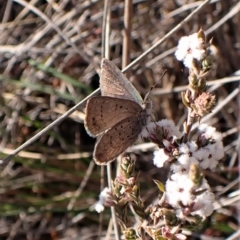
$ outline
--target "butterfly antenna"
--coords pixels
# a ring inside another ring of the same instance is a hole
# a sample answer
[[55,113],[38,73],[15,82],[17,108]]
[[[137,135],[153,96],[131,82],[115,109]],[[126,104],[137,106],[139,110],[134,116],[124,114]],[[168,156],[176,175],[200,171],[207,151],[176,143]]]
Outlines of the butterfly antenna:
[[156,115],[155,118],[151,115],[150,115],[152,122],[155,122],[156,120]]
[[162,79],[165,74],[167,70],[164,70],[164,71],[159,80],[150,88],[149,92],[145,95],[144,100],[144,102],[146,102],[151,92],[156,86],[159,82],[161,79],[162,81]]
[[151,116],[153,115],[150,115],[153,123],[154,123],[157,128],[158,126],[156,123],[156,119],[157,117],[155,115],[155,119]]

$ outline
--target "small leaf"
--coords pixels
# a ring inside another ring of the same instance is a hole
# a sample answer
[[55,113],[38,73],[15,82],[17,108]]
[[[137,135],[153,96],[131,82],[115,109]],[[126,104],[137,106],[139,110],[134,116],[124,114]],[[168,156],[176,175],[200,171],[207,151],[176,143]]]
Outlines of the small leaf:
[[163,183],[158,180],[153,180],[155,184],[156,184],[158,188],[161,192],[165,192],[165,187]]

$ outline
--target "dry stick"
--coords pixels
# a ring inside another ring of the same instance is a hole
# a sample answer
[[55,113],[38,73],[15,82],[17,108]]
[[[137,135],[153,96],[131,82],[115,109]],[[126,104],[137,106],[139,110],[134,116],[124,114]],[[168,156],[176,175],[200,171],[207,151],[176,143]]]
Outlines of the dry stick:
[[[214,89],[210,89],[210,92],[214,90],[224,84],[227,83],[238,81],[240,81],[240,75],[237,76],[227,77],[226,78],[218,79],[210,81],[207,81],[207,86],[209,87],[214,85]],[[161,88],[159,89],[153,89],[152,94],[155,95],[162,95],[172,93],[176,93],[181,92],[187,89],[189,85],[184,85],[182,86],[175,87],[172,89],[165,89]]]
[[[215,210],[220,208],[224,206],[230,206],[234,204],[235,206],[238,202],[239,204],[240,196],[238,193],[236,196],[232,196],[230,199],[230,197],[228,198],[224,198],[223,200],[223,198],[214,204],[214,208]],[[235,238],[238,240],[239,240],[239,238]]]
[[[103,15],[102,26],[102,48],[101,50],[102,58],[105,57],[109,59],[109,55],[110,55],[109,51],[109,47],[110,25],[110,13],[111,1],[105,0],[104,3]],[[104,181],[105,170],[104,166],[101,166],[101,171],[100,186],[101,190],[103,189],[105,184]],[[110,180],[112,175],[111,172],[111,168],[107,163],[107,169],[108,185],[111,190],[111,184],[109,180],[109,178]],[[98,232],[98,236],[101,236],[102,228],[101,224],[100,226],[99,224]],[[100,223],[103,219],[103,218],[102,214],[100,214],[99,221]],[[111,213],[115,215],[113,212]]]
[[[104,3],[103,23],[102,25],[103,27],[102,46],[102,54],[103,54],[105,58],[109,59],[110,55],[110,51],[109,47],[110,45],[109,41],[110,35],[110,31],[111,11],[111,0],[105,0]],[[120,234],[117,221],[116,212],[114,207],[111,207],[111,215],[112,217],[110,221],[110,225],[111,225],[111,221],[113,222],[113,226],[116,240],[120,240]],[[109,189],[112,189],[112,178],[111,163],[108,163],[107,166],[107,173],[108,185]],[[100,225],[98,232],[99,232],[98,236],[100,236],[101,228],[101,226]],[[112,227],[109,226],[109,230],[112,230]],[[102,171],[104,167],[102,165]]]
[[102,57],[109,59],[110,55],[109,50],[109,45],[110,27],[110,10],[111,0],[105,0],[104,5],[103,17],[102,30],[102,47],[101,51],[102,53]]
[[222,195],[233,188],[235,185],[239,184],[240,179],[238,178],[236,178],[236,179],[229,183],[227,183],[227,185],[222,188],[220,192],[216,193],[215,192],[215,197],[216,195],[218,200],[219,199],[221,195]]
[[94,161],[91,161],[90,165],[89,165],[86,173],[80,185],[76,191],[74,192],[73,197],[75,198],[72,198],[67,207],[67,210],[70,211],[72,210],[75,204],[77,199],[81,194],[92,172],[95,165]]
[[[132,10],[132,0],[125,0],[124,11],[124,20],[123,39],[123,46],[122,65],[122,69],[124,69],[130,62],[131,43],[131,28]],[[117,161],[118,162],[117,166],[117,170],[116,171],[118,176],[120,170],[119,165],[123,156],[123,154],[122,154],[118,156]],[[129,70],[125,75],[126,75],[127,78],[129,78],[130,74]]]
[[[122,65],[122,69],[123,69],[130,63],[131,41],[131,28],[132,10],[132,0],[125,0],[124,16],[124,20],[123,39],[123,54]],[[126,73],[126,77],[129,78],[129,73]]]
[[[23,0],[13,0],[16,2],[25,7],[29,9],[44,20],[47,23],[64,39],[66,43],[70,45],[74,50],[88,62],[91,62],[91,59],[82,51],[80,51],[78,47],[62,32],[60,28],[43,13],[37,8],[34,6]],[[6,68],[5,73],[6,73],[9,71],[12,66],[11,67],[11,64]],[[12,59],[13,62],[15,59],[18,55]],[[94,65],[94,62],[91,63]]]
[[229,13],[224,16],[221,20],[216,23],[210,28],[206,31],[206,34],[210,34],[209,33],[214,31],[215,30],[228,20],[238,13],[240,10],[240,2],[236,5],[234,5],[236,6],[232,8],[230,12],[229,10]]
[[[26,142],[16,149],[11,154],[6,157],[1,161],[0,160],[0,164],[4,163],[6,164],[11,158],[12,157],[31,144],[41,137],[44,134],[48,131],[52,129],[55,125],[60,123],[61,122],[70,115],[76,110],[86,104],[87,100],[96,95],[99,94],[100,90],[99,88],[92,93],[61,116],[41,131]],[[124,73],[131,68],[150,53],[152,51],[166,40],[174,33],[178,30],[186,23],[198,12],[210,2],[210,0],[205,0],[202,5],[201,5],[187,17],[179,24],[172,30],[156,43],[149,49],[141,55],[125,68],[121,71]]]
[[8,1],[5,9],[3,18],[1,23],[0,30],[0,35],[2,36],[3,33],[6,27],[3,26],[5,25],[1,25],[7,22],[9,18],[11,10],[13,3],[12,1]]
[[21,217],[19,215],[19,217],[16,222],[15,222],[11,228],[11,230],[9,231],[7,240],[15,239],[13,238],[18,234],[16,233],[21,232],[18,230],[20,230],[23,223],[23,221]]
[[[195,8],[199,6],[202,2],[203,1],[196,1],[198,2],[188,3],[190,4],[185,4],[182,6],[178,8],[167,14],[166,15],[165,17],[164,15],[164,19],[167,18],[165,19],[173,17],[179,14],[184,12],[185,11],[192,10],[190,9]],[[221,0],[211,0],[210,4],[216,3],[217,2]]]
[[[108,0],[105,0],[104,5],[103,17],[102,28],[102,49],[101,53],[103,54],[107,51],[106,48],[106,44],[107,40],[106,41],[107,27],[107,22],[109,23],[109,21],[107,21],[108,10],[109,9],[108,4],[110,4]],[[105,174],[105,170],[104,166],[101,166],[100,175],[100,189],[103,190],[105,183],[104,178]],[[99,222],[98,231],[97,235],[98,237],[99,240],[102,233],[102,224],[99,224],[103,222],[103,215],[101,212],[99,215]],[[109,167],[109,163],[108,162],[107,169],[107,177],[111,179],[111,167]],[[115,210],[112,210],[112,206],[111,208],[111,215],[114,217],[112,218],[116,218]],[[111,218],[108,226],[109,227],[107,228],[112,230],[113,221],[112,223]],[[114,229],[116,229],[118,227],[114,225]],[[108,182],[108,186],[112,186],[110,185],[109,184],[109,180]],[[108,50],[110,48],[108,47],[107,47]],[[107,231],[110,235],[109,231]],[[109,34],[108,35],[109,37]],[[109,38],[108,39],[109,41]],[[107,237],[106,238],[107,240]]]
[[[102,190],[105,185],[105,178],[104,180],[105,173],[105,169],[102,165],[100,168],[100,177],[101,175],[100,180],[100,187]],[[102,230],[102,224],[99,224],[98,231],[98,236],[101,236]],[[103,213],[100,213],[99,216],[99,223],[103,222],[104,216],[103,218]],[[99,240],[99,237],[98,238]],[[107,237],[106,238],[107,240]]]

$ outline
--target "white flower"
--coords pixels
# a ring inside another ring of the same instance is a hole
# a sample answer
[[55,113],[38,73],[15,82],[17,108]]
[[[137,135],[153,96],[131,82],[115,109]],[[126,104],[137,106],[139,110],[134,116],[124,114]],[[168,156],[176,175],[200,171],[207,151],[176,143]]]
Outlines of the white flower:
[[202,49],[196,49],[192,52],[192,56],[193,58],[198,60],[199,61],[200,61],[204,58],[206,51]]
[[180,143],[179,150],[180,152],[186,154],[190,153],[189,152],[189,148],[187,144],[183,143],[181,145]]
[[191,153],[197,150],[198,148],[197,144],[195,143],[197,142],[192,141],[188,143],[189,149]]
[[193,67],[193,56],[190,54],[189,53],[183,61],[184,65],[188,68],[189,68],[189,69]]
[[194,152],[193,151],[192,157],[193,155],[196,159],[201,160],[202,160],[203,157],[202,156],[203,152],[202,154],[203,149],[201,147],[200,149]]
[[158,127],[163,128],[164,132],[165,133],[169,136],[167,137],[179,138],[183,137],[181,136],[183,135],[175,125],[173,121],[165,119],[157,122],[150,122],[147,126],[143,128],[140,134],[141,137],[144,138],[149,138],[150,136],[155,134]]
[[154,165],[155,165],[159,168],[163,167],[164,163],[167,161],[171,160],[171,159],[166,153],[165,155],[164,149],[160,149],[156,151],[154,151],[154,156],[153,161]]
[[175,53],[176,58],[180,61],[182,61],[187,55],[189,50],[190,44],[190,38],[187,36],[185,36],[181,38],[180,39],[178,43],[177,51]]
[[200,163],[200,166],[202,169],[206,169],[210,166],[210,162],[211,160],[207,158],[203,159]]
[[213,203],[215,199],[215,197],[213,193],[209,191],[205,191],[205,192],[197,197],[194,204],[194,207],[191,214],[194,215],[198,215],[202,217],[202,218],[206,218],[206,217],[211,215],[214,209]]
[[214,152],[212,152],[213,158],[217,160],[221,160],[224,156],[224,148],[222,142],[217,142],[213,144],[215,148],[214,147]]
[[155,133],[157,126],[158,125],[154,122],[151,122],[147,124],[142,130],[140,134],[141,138],[149,138],[150,135]]
[[214,193],[210,192],[210,188],[205,178],[203,178],[201,182],[201,186],[196,185],[190,178],[188,173],[183,174],[174,174],[174,180],[172,177],[167,181],[166,186],[166,199],[169,204],[174,208],[175,208],[176,216],[180,218],[184,218],[190,215],[194,216],[195,215],[202,216],[200,217],[205,218],[213,213],[213,209]]
[[203,60],[206,55],[206,51],[204,47],[204,40],[198,36],[198,33],[196,33],[191,35],[182,37],[179,41],[177,49],[175,53],[176,58],[180,61],[183,61],[184,65],[189,68],[192,68],[194,59],[198,60],[199,61]]
[[208,149],[209,153],[212,157],[212,158],[216,160],[221,160],[219,159],[223,158],[224,155],[223,146],[220,145],[222,145],[221,142],[215,142],[217,143],[209,144],[203,148]]
[[181,138],[183,134],[181,133],[172,120],[164,119],[163,120],[156,122],[155,125],[156,125],[163,128],[167,131],[169,136],[175,136],[177,138]]
[[202,49],[203,47],[203,39],[198,37],[198,33],[193,33],[195,34],[189,35],[190,48],[195,50],[196,49]]
[[224,149],[222,143],[223,142],[215,142],[217,143],[209,144],[204,148],[208,149],[209,153],[210,160],[209,167],[210,169],[214,169],[217,165],[219,160],[221,160],[224,156]]
[[218,163],[218,161],[217,161],[213,159],[212,159],[209,164],[209,168],[213,170],[214,169],[215,169]]
[[155,131],[156,127],[157,126],[155,122],[151,122],[149,123],[148,123],[146,127],[149,132],[151,132]]
[[200,139],[205,139],[209,141],[209,143],[198,150],[192,153],[192,155],[200,161],[200,166],[205,169],[207,168],[214,169],[217,165],[218,161],[222,159],[224,156],[224,150],[222,142],[222,138],[221,133],[217,132],[215,128],[207,125],[208,124],[202,124],[197,128],[199,129]]
[[95,204],[95,211],[99,213],[103,211],[105,208],[103,204],[99,201]]
[[222,136],[220,132],[216,131],[212,134],[214,135],[212,136],[215,141],[220,141],[221,142],[222,140]]
[[221,133],[217,132],[216,129],[216,128],[209,126],[206,124],[201,124],[201,126],[200,124],[198,128],[200,133],[200,134],[204,134],[204,137],[207,139],[214,139],[216,141],[222,141],[222,138]]
[[[199,165],[199,161],[194,157],[193,156],[189,157],[189,167],[193,164],[198,165]],[[188,168],[188,169],[189,169],[190,168]]]
[[200,149],[192,153],[192,156],[198,160],[199,162],[200,167],[204,169],[208,168],[210,164],[210,157],[209,159],[210,154],[209,150],[205,148],[200,148]]
[[105,187],[102,191],[99,196],[99,200],[95,205],[95,210],[99,213],[103,211],[106,205],[108,207],[111,206],[112,206],[112,201],[110,195],[111,192],[109,188],[107,187]]
[[185,166],[189,164],[189,156],[186,154],[182,154],[178,159],[178,161],[180,164]]
[[[176,163],[172,163],[170,167],[170,172],[172,173],[171,175],[171,179],[174,180],[176,179],[177,176],[178,178],[178,174],[182,174],[186,172],[186,169],[181,165]],[[175,178],[175,172],[177,175]]]
[[184,204],[184,205],[188,205],[191,200],[191,189],[193,188],[194,184],[189,177],[188,174],[178,174],[178,178],[177,175],[177,174],[175,175],[175,179],[174,181],[170,180],[167,181],[166,186],[166,198],[169,204],[173,207],[179,207],[179,204],[180,202]]

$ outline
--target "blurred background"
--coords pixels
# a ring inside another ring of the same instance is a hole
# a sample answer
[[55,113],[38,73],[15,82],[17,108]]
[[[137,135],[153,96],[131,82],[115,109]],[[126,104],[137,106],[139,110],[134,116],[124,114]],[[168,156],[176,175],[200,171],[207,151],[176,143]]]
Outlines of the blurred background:
[[[99,70],[102,57],[102,26],[104,1],[58,0],[28,0],[0,0],[0,109],[1,131],[0,154],[1,158],[6,156],[99,87]],[[111,214],[108,208],[101,214],[96,213],[93,207],[102,188],[107,185],[105,169],[93,163],[92,156],[95,140],[89,137],[84,128],[84,107],[77,111],[14,157],[1,172],[0,187],[0,239],[15,240],[105,239],[107,228],[111,229]],[[223,133],[226,154],[215,172],[204,172],[217,198],[216,211],[205,223],[199,231],[194,233],[189,239],[226,239],[239,231],[239,168],[238,164],[239,152],[239,94],[235,90],[239,88],[240,48],[240,2],[236,0],[214,0],[167,40],[156,48],[128,72],[129,78],[143,97],[156,81],[160,81],[151,96],[154,108],[159,119],[172,119],[181,129],[188,113],[182,104],[180,92],[186,89],[188,72],[182,63],[177,61],[174,55],[180,37],[198,32],[202,27],[208,41],[212,38],[215,47],[216,61],[213,69],[208,78],[210,91],[217,95],[217,106],[221,106],[207,123]],[[202,1],[184,0],[133,0],[131,21],[132,27],[131,36],[130,61],[134,60],[152,46],[200,5]],[[152,149],[145,144],[138,148],[136,145],[130,155],[136,161],[136,169],[139,173],[138,179],[141,185],[141,195],[147,206],[157,198],[158,191],[151,179],[166,180],[168,169],[157,169],[152,162]],[[120,68],[123,49],[123,37],[124,1],[111,1],[110,59]],[[114,239],[114,235],[110,230],[109,239]],[[160,79],[165,68],[168,72]],[[114,172],[117,163],[112,166]]]

